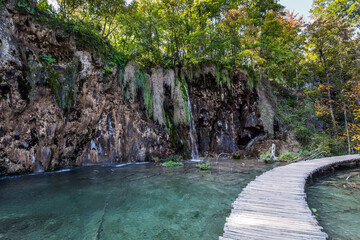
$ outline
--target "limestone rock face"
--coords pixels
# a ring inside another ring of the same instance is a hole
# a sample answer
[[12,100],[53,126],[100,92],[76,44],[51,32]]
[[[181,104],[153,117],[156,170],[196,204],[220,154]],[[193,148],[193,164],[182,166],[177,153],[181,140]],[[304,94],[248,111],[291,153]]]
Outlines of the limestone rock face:
[[[196,128],[198,132],[199,151],[203,154],[206,152],[223,153],[230,153],[241,150],[245,150],[250,141],[261,135],[266,134],[261,119],[260,112],[258,106],[258,96],[256,90],[249,87],[247,83],[248,79],[245,71],[233,71],[229,73],[230,88],[224,87],[218,87],[215,85],[225,84],[227,83],[217,83],[213,71],[209,71],[214,68],[207,67],[204,71],[199,74],[200,80],[195,82],[200,83],[202,78],[207,80],[202,84],[192,84],[190,88],[190,97],[193,102],[193,108]],[[223,80],[227,79],[224,76]],[[209,86],[210,83],[214,86]]]
[[[262,103],[266,97],[263,93],[259,98],[258,90],[249,88],[246,72],[231,70],[218,70],[215,65],[207,65],[200,69],[163,69],[159,68],[143,69],[136,63],[130,61],[124,66],[110,66],[97,54],[76,45],[76,36],[71,36],[67,40],[59,33],[40,24],[21,8],[10,1],[0,15],[0,175],[4,172],[8,174],[28,172],[40,172],[74,166],[135,161],[150,161],[155,157],[164,158],[174,154],[189,156],[191,147],[189,131],[190,116],[186,89],[189,93],[196,134],[195,139],[201,154],[208,152],[220,153],[225,152],[229,153],[247,148],[249,143],[260,136],[267,135],[274,136],[274,114],[263,119],[267,112],[273,112],[268,102]],[[47,57],[55,59],[56,63],[48,63]],[[261,110],[258,106],[266,106],[266,110]]]
[[[169,142],[167,133],[158,125],[146,118],[142,110],[141,102],[136,102],[135,73],[138,67],[135,63],[130,63],[124,68],[114,67],[113,72],[105,74],[102,70],[104,66],[98,64],[102,60],[93,53],[77,50],[76,45],[71,45],[71,41],[65,40],[58,36],[51,30],[36,22],[14,5],[3,10],[0,16],[0,35],[1,39],[0,54],[0,172],[13,173],[50,170],[78,165],[105,163],[113,163],[123,161],[150,161],[152,156],[163,157],[173,154],[174,150]],[[50,67],[40,59],[42,55],[52,56],[57,62]],[[126,83],[120,87],[119,80],[122,70],[125,74]],[[129,98],[123,97],[126,86],[129,93]]]

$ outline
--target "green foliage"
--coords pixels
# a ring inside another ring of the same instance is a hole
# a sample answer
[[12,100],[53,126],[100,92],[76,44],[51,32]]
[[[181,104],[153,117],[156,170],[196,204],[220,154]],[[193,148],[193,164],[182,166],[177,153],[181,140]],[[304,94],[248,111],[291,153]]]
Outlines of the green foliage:
[[182,160],[182,156],[180,155],[171,155],[168,159],[172,161],[181,161]]
[[118,65],[119,66],[125,66],[126,62],[127,62],[125,57],[122,54],[118,53],[109,53],[108,56],[109,61],[110,59],[109,65],[112,66]]
[[21,1],[19,1],[17,5],[19,6],[17,7],[27,7],[28,5],[28,4]]
[[[152,159],[156,162],[178,162],[182,160],[183,159],[181,155],[171,155],[171,156],[167,158],[163,158],[155,157]],[[173,163],[168,163],[171,164]]]
[[110,67],[106,66],[108,67],[104,67],[102,71],[103,74],[112,73],[113,71]]
[[76,85],[77,63],[78,65],[77,59],[74,59],[73,63],[66,66],[65,71],[63,75],[61,75],[50,67],[46,66],[44,68],[47,73],[47,78],[46,80],[48,85],[52,91],[59,107],[67,113],[74,107],[76,100]]
[[281,153],[279,156],[279,161],[283,162],[282,161],[288,162],[286,161],[292,161],[297,159],[297,154],[290,152],[286,152],[288,153]]
[[329,136],[328,134],[324,133],[318,133],[314,135],[313,135],[311,141],[312,139],[311,149],[315,149],[318,151],[323,151],[325,152],[325,156],[331,156],[346,155],[347,153],[347,146],[344,138],[342,138],[334,136]]
[[[0,0],[0,11],[1,11],[5,8],[5,4],[6,0]],[[1,45],[0,44],[0,46],[1,46]]]
[[200,169],[201,170],[208,170],[212,167],[211,166],[209,162],[203,162],[201,163],[196,165],[196,167]]
[[299,156],[304,157],[304,156],[308,156],[310,153],[310,151],[305,149],[306,150],[302,150],[298,151]]
[[163,163],[162,166],[169,167],[179,166],[183,166],[184,164],[180,162],[175,162],[171,160],[170,161]]
[[40,57],[46,64],[51,65],[56,63],[56,59],[52,58],[50,55],[44,55],[46,54],[40,56]]
[[33,14],[35,13],[34,7],[33,9],[28,3],[21,1],[19,1],[17,5],[19,6],[17,7],[24,8],[30,13]]
[[58,89],[60,85],[59,80],[59,76],[58,72],[55,71],[48,67],[45,67],[45,69],[48,73],[48,75],[47,82],[56,98],[58,105],[60,105],[59,102],[60,102],[60,98],[59,94]]
[[74,34],[77,47],[80,50],[84,50],[88,51],[91,50],[99,54],[111,66],[116,64],[120,66],[124,66],[127,61],[127,57],[123,54],[116,50],[115,46],[111,43],[109,39],[103,37],[96,27],[93,22],[84,20],[87,18],[80,19],[75,13],[73,17],[63,19],[61,13],[57,14],[46,1],[43,0],[38,2],[37,6],[37,10],[35,16],[37,20],[45,24],[50,28],[54,30],[58,38],[68,38]]
[[[258,66],[266,65],[266,73],[276,72],[269,66],[274,66],[279,70],[279,64],[289,54],[290,43],[298,34],[297,29],[288,26],[281,5],[277,3],[265,4],[260,1],[240,1],[235,0],[225,1],[152,1],[136,0],[127,5],[125,1],[112,0],[108,1],[92,1],[80,0],[59,1],[60,7],[57,14],[45,0],[39,0],[37,4],[39,10],[47,14],[37,14],[38,18],[56,28],[62,25],[66,27],[66,34],[75,33],[77,44],[86,49],[93,49],[109,60],[120,65],[126,64],[127,58],[140,62],[143,66],[162,66],[166,68],[172,68],[178,66],[198,66],[207,62],[217,62],[229,67],[245,65],[255,71]],[[120,58],[112,56],[114,52],[119,52]],[[228,78],[224,77],[224,82],[229,86]],[[281,55],[281,60],[275,56]],[[260,35],[259,39],[253,38]]]
[[[182,80],[177,79],[177,84],[179,84],[183,100],[184,100],[184,106],[186,117],[186,124],[189,125],[190,123],[190,113],[188,103],[188,97],[186,93],[186,89],[188,89],[188,86],[185,80],[181,81]],[[176,122],[175,120],[174,118],[174,122]]]
[[272,156],[272,154],[268,151],[264,152],[264,153],[260,155],[260,161],[267,163],[274,163],[275,161],[275,160]]
[[37,7],[40,11],[45,13],[54,14],[56,12],[48,2],[47,0],[38,0],[37,3]]
[[153,115],[153,93],[151,87],[148,82],[148,75],[140,70],[139,70],[135,72],[135,80],[136,88],[139,89],[139,87],[142,91],[142,92],[144,103],[146,110],[146,117],[150,119]]
[[[246,69],[249,78],[248,85],[251,89],[264,79],[269,79],[273,83],[283,87],[277,92],[280,97],[281,115],[285,120],[290,131],[294,131],[296,139],[307,149],[318,148],[317,143],[330,154],[341,153],[346,149],[346,143],[356,136],[354,132],[358,123],[355,110],[360,96],[347,86],[350,81],[358,81],[359,72],[357,50],[360,39],[355,33],[359,30],[359,3],[355,0],[318,0],[314,2],[312,11],[314,19],[306,28],[303,20],[295,15],[285,11],[278,1],[266,0],[239,1],[235,0],[203,1],[185,0],[173,1],[155,1],[135,0],[130,4],[119,0],[100,1],[72,0],[59,2],[60,7],[56,13],[45,0],[38,0],[36,8],[32,2],[22,1],[17,2],[18,7],[25,9],[35,18],[54,30],[59,40],[75,36],[76,48],[81,51],[93,51],[101,56],[106,66],[102,72],[106,74],[116,65],[123,67],[129,59],[136,61],[145,68],[157,66],[166,68],[185,67],[192,69],[200,68],[204,63],[215,63],[223,68],[216,68],[216,80],[219,87],[226,87],[231,90],[231,78],[225,69]],[[140,71],[136,75],[136,90],[142,94],[148,119],[153,115],[153,95],[147,75]],[[189,112],[185,90],[187,89],[186,80],[193,80],[191,69],[186,79],[181,70],[176,84],[181,84],[181,92],[185,103],[184,108],[189,122]],[[53,80],[49,80],[54,89],[64,89],[62,80],[52,76]],[[178,141],[178,137],[172,124],[167,125],[173,143]],[[28,83],[18,80],[23,96],[28,96]],[[46,54],[42,60],[47,65],[54,65],[56,61]],[[66,90],[65,99],[73,96],[72,90]],[[166,122],[171,122],[171,112],[166,112]],[[123,82],[123,72],[119,73],[119,83]],[[232,95],[227,98],[232,103]],[[352,102],[348,99],[357,99]]]
[[176,67],[176,66],[173,61],[174,60],[164,57],[163,61],[163,65],[164,69],[167,69]]
[[[314,113],[314,106],[312,101],[308,99],[304,99],[301,101],[296,102],[296,99],[292,97],[287,97],[282,100],[278,105],[279,107],[279,111],[282,117],[285,121],[289,129],[293,130],[296,138],[304,147],[311,143],[311,136],[317,132],[315,128],[316,120]],[[296,103],[298,104],[294,105],[295,101]]]

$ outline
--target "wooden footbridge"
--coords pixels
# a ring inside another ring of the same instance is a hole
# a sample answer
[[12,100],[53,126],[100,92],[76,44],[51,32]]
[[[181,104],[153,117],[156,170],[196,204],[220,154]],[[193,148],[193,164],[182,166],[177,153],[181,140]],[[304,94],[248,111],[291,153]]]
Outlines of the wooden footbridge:
[[304,191],[307,179],[317,172],[348,162],[356,162],[360,160],[360,155],[348,155],[346,156],[332,157],[299,162],[280,167],[275,168],[261,175],[247,185],[239,195],[233,204],[233,208],[231,214],[227,219],[224,229],[224,233],[220,240],[240,239],[277,240],[282,239],[289,240],[304,239],[308,240],[327,239],[327,235],[314,217],[306,202],[306,195]]

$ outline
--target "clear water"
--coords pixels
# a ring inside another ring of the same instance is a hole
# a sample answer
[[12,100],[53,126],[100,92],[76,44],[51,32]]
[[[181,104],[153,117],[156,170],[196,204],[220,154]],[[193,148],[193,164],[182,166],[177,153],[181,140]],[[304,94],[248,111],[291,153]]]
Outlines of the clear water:
[[359,228],[360,220],[360,169],[352,169],[354,170],[340,171],[329,177],[323,177],[307,187],[307,200],[310,208],[314,208],[318,211],[315,214],[320,224],[329,236],[329,239],[337,239],[342,240],[347,239],[356,240],[360,239],[360,226]]
[[0,239],[88,239],[167,239],[216,239],[222,234],[225,221],[231,210],[231,204],[245,185],[270,167],[261,166],[243,167],[239,164],[231,162],[223,165],[213,165],[211,171],[201,171],[192,164],[186,164],[182,167],[166,168],[152,164],[136,165],[128,165],[121,167],[92,167],[80,168],[66,172],[4,179],[0,180]]

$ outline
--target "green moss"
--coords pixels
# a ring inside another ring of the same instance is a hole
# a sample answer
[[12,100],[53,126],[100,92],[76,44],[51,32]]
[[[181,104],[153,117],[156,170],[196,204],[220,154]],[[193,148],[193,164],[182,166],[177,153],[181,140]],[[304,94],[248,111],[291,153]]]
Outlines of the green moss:
[[144,103],[146,111],[146,117],[150,119],[153,115],[153,93],[151,87],[147,82],[147,79],[148,75],[144,73],[140,70],[139,70],[135,72],[135,83],[136,89],[141,88],[142,90]]
[[[3,0],[0,0],[0,12],[5,9],[5,2],[7,1]],[[1,45],[0,44],[0,46],[1,46]]]
[[50,87],[52,91],[55,96],[57,102],[60,108],[60,98],[58,89],[60,88],[59,76],[58,72],[55,71],[47,67],[46,66],[46,71],[48,71],[48,75],[47,82]]
[[186,68],[188,69],[184,69],[183,74],[185,78],[186,76],[186,78],[190,80],[188,81],[193,81],[194,79],[194,73],[192,69],[190,68]]
[[176,131],[174,126],[171,123],[169,127],[169,132],[170,142],[171,142],[173,146],[177,147],[181,146],[181,141],[179,141],[178,135]]
[[48,66],[44,67],[44,68],[48,75],[47,79],[47,83],[55,96],[58,106],[67,113],[74,107],[76,100],[76,81],[77,69],[78,59],[74,58],[73,63],[67,66],[66,66],[64,75],[61,78],[59,73]]
[[249,78],[247,82],[248,85],[250,89],[253,89],[254,87],[254,83],[253,79]]
[[178,79],[177,79],[176,83],[180,85],[180,87],[181,93],[184,100],[184,107],[186,115],[186,125],[189,125],[190,121],[190,115],[188,103],[188,97],[186,93],[186,89],[188,89],[188,85],[187,85],[186,81],[182,81]]
[[121,88],[123,88],[124,82],[125,69],[123,68],[124,67],[120,68],[118,77],[118,81]]
[[216,80],[218,87],[222,87],[222,80],[220,72],[218,68],[216,68]]
[[217,65],[216,68],[216,82],[218,87],[221,88],[226,86],[230,91],[231,89],[231,78],[229,76],[229,70],[225,69],[220,66]]
[[250,66],[244,65],[240,65],[242,66],[238,67],[246,71],[247,72],[247,76],[248,80],[247,84],[251,90],[252,89],[253,89],[257,82],[258,84],[259,80],[259,77],[255,70]]
[[74,107],[76,99],[75,93],[77,69],[77,64],[76,59],[72,64],[68,65],[65,70],[64,81],[62,92],[63,96],[62,109],[68,111],[72,108]]
[[224,82],[225,82],[228,89],[231,90],[231,78],[229,76],[228,70],[222,70],[222,78]]

